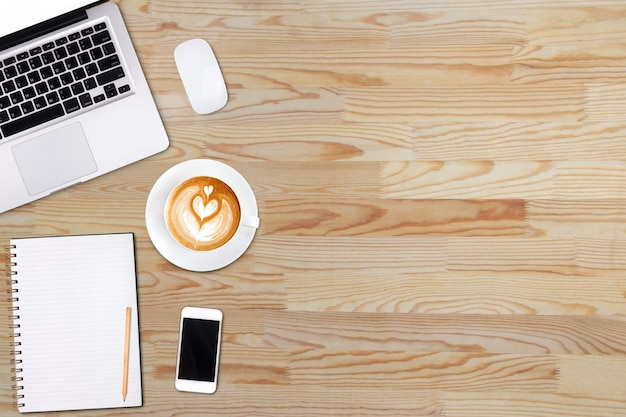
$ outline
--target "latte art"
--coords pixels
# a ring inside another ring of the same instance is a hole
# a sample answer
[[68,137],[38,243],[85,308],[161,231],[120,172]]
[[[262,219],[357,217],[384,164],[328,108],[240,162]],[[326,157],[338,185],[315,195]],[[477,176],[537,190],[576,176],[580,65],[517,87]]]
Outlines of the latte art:
[[182,245],[189,249],[200,251],[206,251],[218,248],[230,240],[237,230],[241,216],[239,201],[231,188],[219,179],[208,177],[193,177],[181,183],[171,192],[166,204],[165,212],[166,224],[171,235]]

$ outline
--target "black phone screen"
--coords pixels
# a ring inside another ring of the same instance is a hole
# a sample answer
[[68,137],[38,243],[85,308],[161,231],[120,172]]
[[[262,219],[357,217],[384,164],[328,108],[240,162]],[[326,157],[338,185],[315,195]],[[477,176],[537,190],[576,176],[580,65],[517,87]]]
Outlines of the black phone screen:
[[178,378],[182,379],[215,382],[220,326],[220,322],[212,320],[188,318],[183,318]]

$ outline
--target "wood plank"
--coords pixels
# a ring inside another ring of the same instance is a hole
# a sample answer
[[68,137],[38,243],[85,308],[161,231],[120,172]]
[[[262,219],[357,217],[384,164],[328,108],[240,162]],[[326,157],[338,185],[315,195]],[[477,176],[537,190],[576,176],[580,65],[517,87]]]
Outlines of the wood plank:
[[551,161],[478,161],[435,161],[387,162],[383,168],[382,189],[381,194],[386,198],[400,199],[404,198],[415,199],[419,198],[446,199],[462,196],[471,199],[507,199],[526,198],[530,199],[549,198],[555,192],[554,179],[557,174],[555,166]]
[[623,139],[626,135],[623,123],[594,121],[594,123],[576,122],[561,123],[541,122],[478,122],[456,123],[436,123],[420,121],[414,124],[414,141],[417,161],[463,161],[484,160],[487,154],[490,161],[539,160],[559,161],[576,160],[624,160],[626,156],[623,145]]
[[446,417],[468,417],[483,416],[487,414],[514,416],[523,416],[546,417],[562,413],[569,416],[601,417],[612,416],[621,414],[623,405],[621,396],[604,394],[594,395],[584,395],[574,396],[566,394],[538,393],[501,392],[497,393],[459,393],[452,395],[445,393],[442,400]]
[[347,271],[331,273],[286,274],[285,281],[288,309],[295,311],[310,311],[423,314],[440,315],[467,314],[502,315],[515,314],[526,315],[575,316],[622,316],[626,279],[621,272],[603,271],[593,274],[589,272],[574,274],[523,272],[512,273],[496,272],[448,271],[440,273],[403,273]]
[[[263,229],[264,235],[329,236],[417,236],[426,234],[445,236],[523,236],[527,233],[524,202],[520,200],[450,200],[404,199],[399,201],[388,199],[382,200],[360,199],[356,198],[321,201],[317,198],[312,200],[302,198],[290,200],[282,199],[268,199],[266,203],[273,213],[265,218]],[[284,221],[278,222],[272,216],[280,216]],[[485,223],[490,223],[489,228],[485,227]]]
[[266,339],[274,346],[284,348],[347,350],[352,349],[373,352],[437,353],[500,354],[524,354],[531,362],[534,355],[613,355],[623,361],[626,357],[626,332],[624,328],[624,319],[619,317],[526,315],[520,314],[499,315],[495,314],[402,314],[398,313],[290,312],[268,311],[263,313]]
[[380,88],[374,87],[341,89],[344,98],[345,120],[353,122],[365,122],[380,119],[406,123],[426,121],[433,121],[453,123],[459,122],[502,121],[512,122],[518,121],[571,122],[580,121],[585,115],[585,91],[580,85],[520,86],[507,84],[476,87],[434,87]]

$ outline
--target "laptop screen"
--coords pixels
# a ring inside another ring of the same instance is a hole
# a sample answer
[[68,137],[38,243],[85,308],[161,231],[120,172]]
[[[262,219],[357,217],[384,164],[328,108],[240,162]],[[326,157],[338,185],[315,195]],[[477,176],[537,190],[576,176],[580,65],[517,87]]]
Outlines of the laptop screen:
[[0,38],[31,26],[85,6],[95,2],[97,0],[0,0]]

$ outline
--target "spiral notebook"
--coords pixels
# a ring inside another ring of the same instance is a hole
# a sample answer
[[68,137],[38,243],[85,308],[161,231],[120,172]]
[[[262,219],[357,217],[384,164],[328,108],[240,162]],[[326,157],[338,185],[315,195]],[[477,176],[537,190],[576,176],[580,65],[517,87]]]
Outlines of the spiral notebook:
[[18,410],[22,412],[54,411],[142,406],[142,400],[136,278],[133,233],[27,238],[10,240],[10,255],[14,337],[15,386]]

